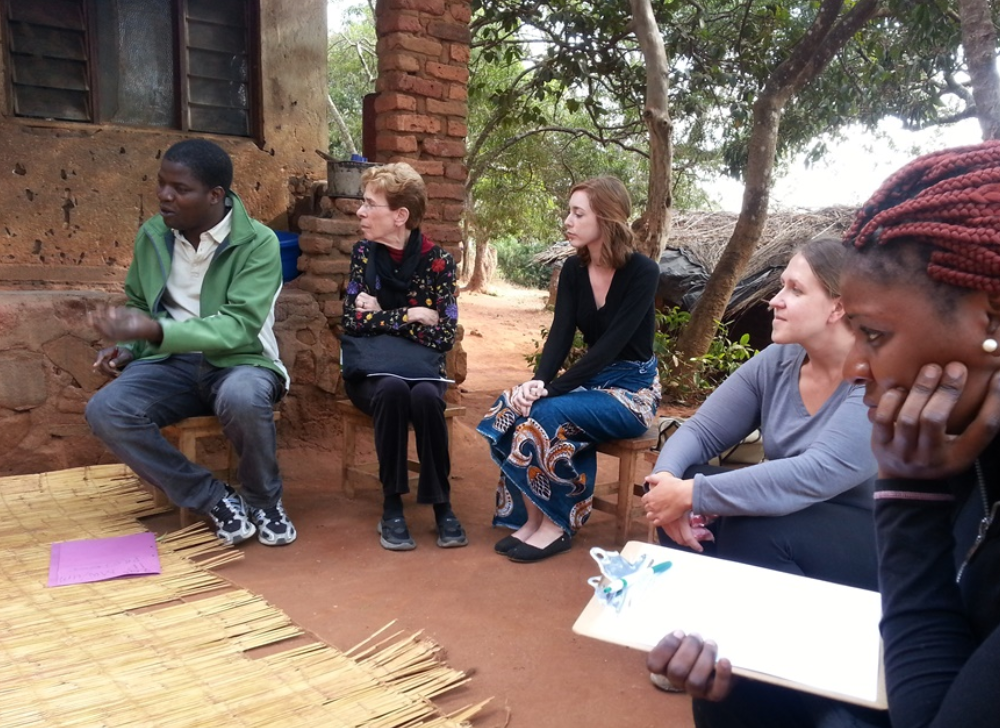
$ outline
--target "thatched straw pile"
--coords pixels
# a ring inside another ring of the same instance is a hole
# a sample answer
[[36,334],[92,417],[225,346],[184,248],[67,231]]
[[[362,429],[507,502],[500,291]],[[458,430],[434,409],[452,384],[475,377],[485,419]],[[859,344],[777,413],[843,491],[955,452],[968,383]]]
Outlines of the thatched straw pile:
[[119,464],[0,479],[0,586],[4,595],[0,613],[0,711],[4,728],[75,726],[238,726],[352,728],[460,728],[482,706],[473,706],[443,717],[429,699],[466,682],[468,677],[440,663],[435,645],[425,639],[388,634],[343,653],[317,641],[255,659],[248,651],[303,634],[284,613],[249,592],[235,588],[205,569],[241,555],[239,551],[223,548],[201,524],[158,539],[162,575],[46,588],[51,542],[125,535],[143,530],[135,518],[158,511],[134,474]]
[[[770,213],[760,243],[744,273],[744,277],[751,277],[760,271],[772,267],[783,267],[793,247],[803,241],[826,234],[840,236],[849,226],[857,210],[852,207],[837,206],[811,211],[790,211]],[[709,271],[714,269],[735,227],[738,217],[737,213],[717,212],[684,212],[674,218],[668,245],[674,248],[686,248]]]

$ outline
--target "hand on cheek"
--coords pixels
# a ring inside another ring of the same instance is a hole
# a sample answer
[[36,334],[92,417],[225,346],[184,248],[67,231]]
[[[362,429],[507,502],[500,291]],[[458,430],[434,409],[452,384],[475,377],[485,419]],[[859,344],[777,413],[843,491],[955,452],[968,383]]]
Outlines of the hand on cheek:
[[878,404],[873,423],[872,448],[879,466],[879,477],[929,479],[945,478],[966,470],[1000,430],[1000,372],[994,374],[990,380],[985,396],[967,427],[957,434],[948,434],[948,425],[967,386],[967,370],[964,364],[952,362],[943,369],[935,364],[924,365],[910,390],[892,389],[884,394]]

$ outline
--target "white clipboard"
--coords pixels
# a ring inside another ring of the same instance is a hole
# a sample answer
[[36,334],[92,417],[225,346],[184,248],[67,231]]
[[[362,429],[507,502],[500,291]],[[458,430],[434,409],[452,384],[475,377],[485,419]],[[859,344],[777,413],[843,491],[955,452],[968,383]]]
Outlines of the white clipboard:
[[676,630],[698,634],[717,643],[720,657],[730,658],[735,674],[877,709],[887,709],[879,625],[881,609],[879,593],[631,540],[620,554],[633,563],[647,553],[655,564],[672,563],[667,570],[641,581],[618,610],[595,594],[572,627],[577,634],[649,652],[667,633]]

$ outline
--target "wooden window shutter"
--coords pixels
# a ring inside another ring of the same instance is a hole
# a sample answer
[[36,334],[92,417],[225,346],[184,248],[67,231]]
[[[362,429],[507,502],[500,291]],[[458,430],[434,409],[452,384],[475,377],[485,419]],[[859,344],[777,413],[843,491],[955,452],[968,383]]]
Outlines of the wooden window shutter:
[[184,49],[181,70],[184,117],[182,126],[186,130],[250,137],[253,130],[251,115],[252,102],[251,15],[248,0],[185,0],[182,28]]
[[11,87],[15,115],[76,121],[90,121],[94,118],[91,102],[92,74],[88,39],[85,0],[6,0]]

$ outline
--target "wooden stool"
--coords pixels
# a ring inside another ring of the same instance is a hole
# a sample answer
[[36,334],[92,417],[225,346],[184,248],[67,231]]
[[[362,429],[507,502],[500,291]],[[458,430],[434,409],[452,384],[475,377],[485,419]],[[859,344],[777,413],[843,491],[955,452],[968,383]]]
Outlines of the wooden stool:
[[[238,458],[230,441],[225,437],[221,423],[215,415],[188,418],[163,428],[161,432],[167,437],[175,439],[178,450],[192,462],[197,462],[197,444],[199,439],[209,437],[222,437],[227,451],[227,467],[225,471],[217,472],[216,476],[232,485],[236,483],[238,467]],[[183,527],[199,520],[200,516],[187,508],[180,508],[180,522]],[[154,502],[158,505],[170,505],[166,495],[158,488],[154,488]],[[274,421],[280,420],[281,416],[280,411],[274,411]]]
[[[379,482],[379,465],[377,460],[360,464],[356,463],[356,436],[358,427],[375,431],[372,418],[356,408],[350,400],[339,400],[335,403],[343,418],[343,427],[341,480],[344,491],[348,498],[354,498],[356,482]],[[449,452],[452,452],[452,418],[465,415],[466,407],[446,403],[444,414],[448,431],[449,445]],[[416,488],[416,480],[421,468],[417,460],[408,458],[407,465],[410,472],[410,486]]]
[[[634,510],[642,507],[633,505],[633,496],[641,497],[644,493],[643,480],[649,469],[647,456],[650,452],[654,457],[659,435],[658,426],[654,425],[642,435],[635,438],[609,441],[599,444],[596,448],[597,452],[618,458],[618,481],[596,485],[593,500],[593,509],[614,514],[616,518],[615,544],[622,547],[628,540]],[[650,527],[648,539],[652,542],[655,530]]]

